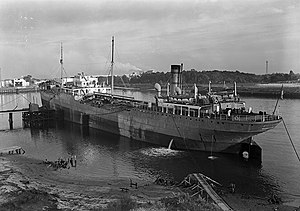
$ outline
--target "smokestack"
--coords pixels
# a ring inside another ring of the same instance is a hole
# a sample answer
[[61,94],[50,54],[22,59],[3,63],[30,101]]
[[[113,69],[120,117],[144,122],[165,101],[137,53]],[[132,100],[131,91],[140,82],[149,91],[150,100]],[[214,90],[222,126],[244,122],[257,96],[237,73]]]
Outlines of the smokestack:
[[181,63],[181,65],[179,77],[179,87],[182,91],[182,77],[183,67],[183,63]]
[[266,61],[266,74],[268,74],[268,61]]
[[179,86],[180,73],[181,65],[171,65],[171,71],[172,79],[170,87],[170,95],[174,95],[176,94],[175,89],[175,88]]

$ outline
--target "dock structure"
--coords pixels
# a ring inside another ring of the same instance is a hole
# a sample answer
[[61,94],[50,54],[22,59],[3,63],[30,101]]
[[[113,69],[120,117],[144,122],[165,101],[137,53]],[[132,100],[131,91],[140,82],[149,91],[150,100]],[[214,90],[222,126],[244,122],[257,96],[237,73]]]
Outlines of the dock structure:
[[0,94],[10,94],[14,93],[16,94],[30,92],[35,92],[39,91],[39,88],[37,87],[0,87]]
[[216,185],[220,185],[221,187],[221,184],[200,173],[192,173],[194,174],[189,174],[180,184],[188,187],[193,191],[194,191],[191,196],[192,197],[198,196],[199,197],[207,201],[213,202],[215,204],[222,210],[225,211],[233,211],[233,209],[216,193],[211,184]]
[[39,104],[30,103],[29,106],[29,110],[25,112],[22,113],[22,117],[23,123],[24,128],[29,128],[27,127],[34,128],[44,128],[44,126],[48,126],[50,122],[52,122],[55,118],[55,110],[52,109],[52,110],[41,108],[37,105]]
[[24,154],[25,152],[25,151],[22,147],[16,146],[11,146],[13,147],[9,147],[0,149],[0,155],[6,154],[10,155],[17,154]]
[[11,131],[13,128],[13,114],[18,112],[22,112],[22,116],[23,124],[24,128],[44,128],[45,126],[49,126],[49,123],[53,122],[56,118],[57,117],[56,113],[54,109],[49,109],[41,108],[37,105],[39,104],[31,103],[30,102],[29,107],[30,108],[12,109],[4,110],[0,111],[0,113],[9,113],[8,117],[9,127]]
[[23,123],[25,128],[40,128],[48,124],[49,122],[54,120],[55,118],[55,110],[40,110],[36,111],[32,111],[24,112],[22,114]]

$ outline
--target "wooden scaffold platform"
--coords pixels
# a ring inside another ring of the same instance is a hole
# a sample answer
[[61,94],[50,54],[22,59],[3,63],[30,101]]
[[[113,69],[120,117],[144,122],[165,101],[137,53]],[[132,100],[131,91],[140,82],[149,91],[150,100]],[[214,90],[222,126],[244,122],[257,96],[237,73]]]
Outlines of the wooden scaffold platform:
[[55,118],[55,111],[53,110],[40,110],[38,111],[34,111],[24,112],[22,113],[22,117],[25,129],[26,128],[28,127],[33,128],[39,128],[45,125],[47,125],[48,122],[54,120]]
[[49,122],[54,120],[55,118],[55,110],[41,109],[39,108],[37,104],[30,104],[29,107],[29,111],[23,112],[22,115],[23,123],[25,128],[29,128],[27,127],[34,128],[40,128],[44,126],[48,125]]
[[180,185],[184,185],[185,187],[189,187],[189,188],[192,192],[191,198],[192,197],[198,197],[203,199],[204,200],[209,201],[217,205],[221,210],[226,211],[232,211],[233,209],[216,193],[212,186],[217,185],[222,186],[221,184],[214,180],[200,173],[192,173],[194,174],[189,174],[180,184]]

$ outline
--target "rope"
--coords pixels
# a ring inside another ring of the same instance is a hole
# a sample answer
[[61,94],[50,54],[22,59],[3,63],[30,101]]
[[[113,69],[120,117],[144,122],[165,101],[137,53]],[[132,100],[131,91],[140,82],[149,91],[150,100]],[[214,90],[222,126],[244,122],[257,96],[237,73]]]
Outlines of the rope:
[[179,129],[175,121],[174,116],[173,114],[172,117],[174,123],[179,135],[184,141],[187,149],[188,149],[186,144],[185,139],[181,134]]
[[127,88],[127,87],[122,77],[122,75],[120,78],[125,88]]
[[[186,150],[187,150],[191,152],[191,151],[187,146],[185,138],[181,135],[181,134],[174,118],[174,115],[172,115],[172,118],[176,128],[178,132],[178,133],[183,140],[185,144]],[[198,166],[195,158],[190,154],[189,155],[189,156],[193,162],[196,167],[198,168]]]
[[300,158],[295,147],[291,137],[288,130],[284,120],[282,117],[282,121],[283,123],[288,136],[292,146],[297,157],[299,162],[300,162]]
[[204,148],[206,152],[206,146],[201,134],[202,133],[199,133],[201,141],[203,142]]

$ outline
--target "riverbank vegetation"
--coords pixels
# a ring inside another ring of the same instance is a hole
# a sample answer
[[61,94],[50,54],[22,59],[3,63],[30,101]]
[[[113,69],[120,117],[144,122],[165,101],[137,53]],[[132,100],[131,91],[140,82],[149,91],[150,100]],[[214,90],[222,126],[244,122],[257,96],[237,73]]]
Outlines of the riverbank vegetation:
[[[184,84],[206,84],[210,81],[214,84],[233,83],[233,82],[242,83],[271,83],[294,82],[299,82],[300,78],[300,74],[295,74],[292,70],[288,73],[276,73],[270,74],[258,75],[251,73],[246,73],[238,71],[221,71],[217,70],[211,71],[197,71],[193,69],[188,71],[184,70],[182,73],[182,80]],[[158,83],[162,84],[171,83],[171,72],[144,72],[142,74],[130,77],[125,75],[121,76],[115,77],[115,83],[121,85],[125,84],[129,85],[136,84],[153,84]]]
[[[246,96],[265,97],[278,98],[281,93],[281,84],[285,84],[283,89],[285,98],[300,99],[300,74],[295,74],[292,70],[288,73],[277,73],[261,75],[258,75],[250,73],[245,73],[238,71],[221,71],[217,70],[211,71],[201,71],[191,70],[182,72],[182,85],[184,92],[188,92],[193,89],[195,83],[198,87],[199,94],[206,94],[208,90],[208,83],[211,82],[212,91],[220,91],[226,89],[233,89],[234,83],[236,81],[238,88],[238,92],[240,96]],[[115,77],[115,84],[120,87],[137,88],[140,90],[145,90],[154,89],[154,84],[159,83],[165,90],[167,83],[171,83],[171,72],[146,72],[138,76],[130,77],[126,76],[126,75]]]

